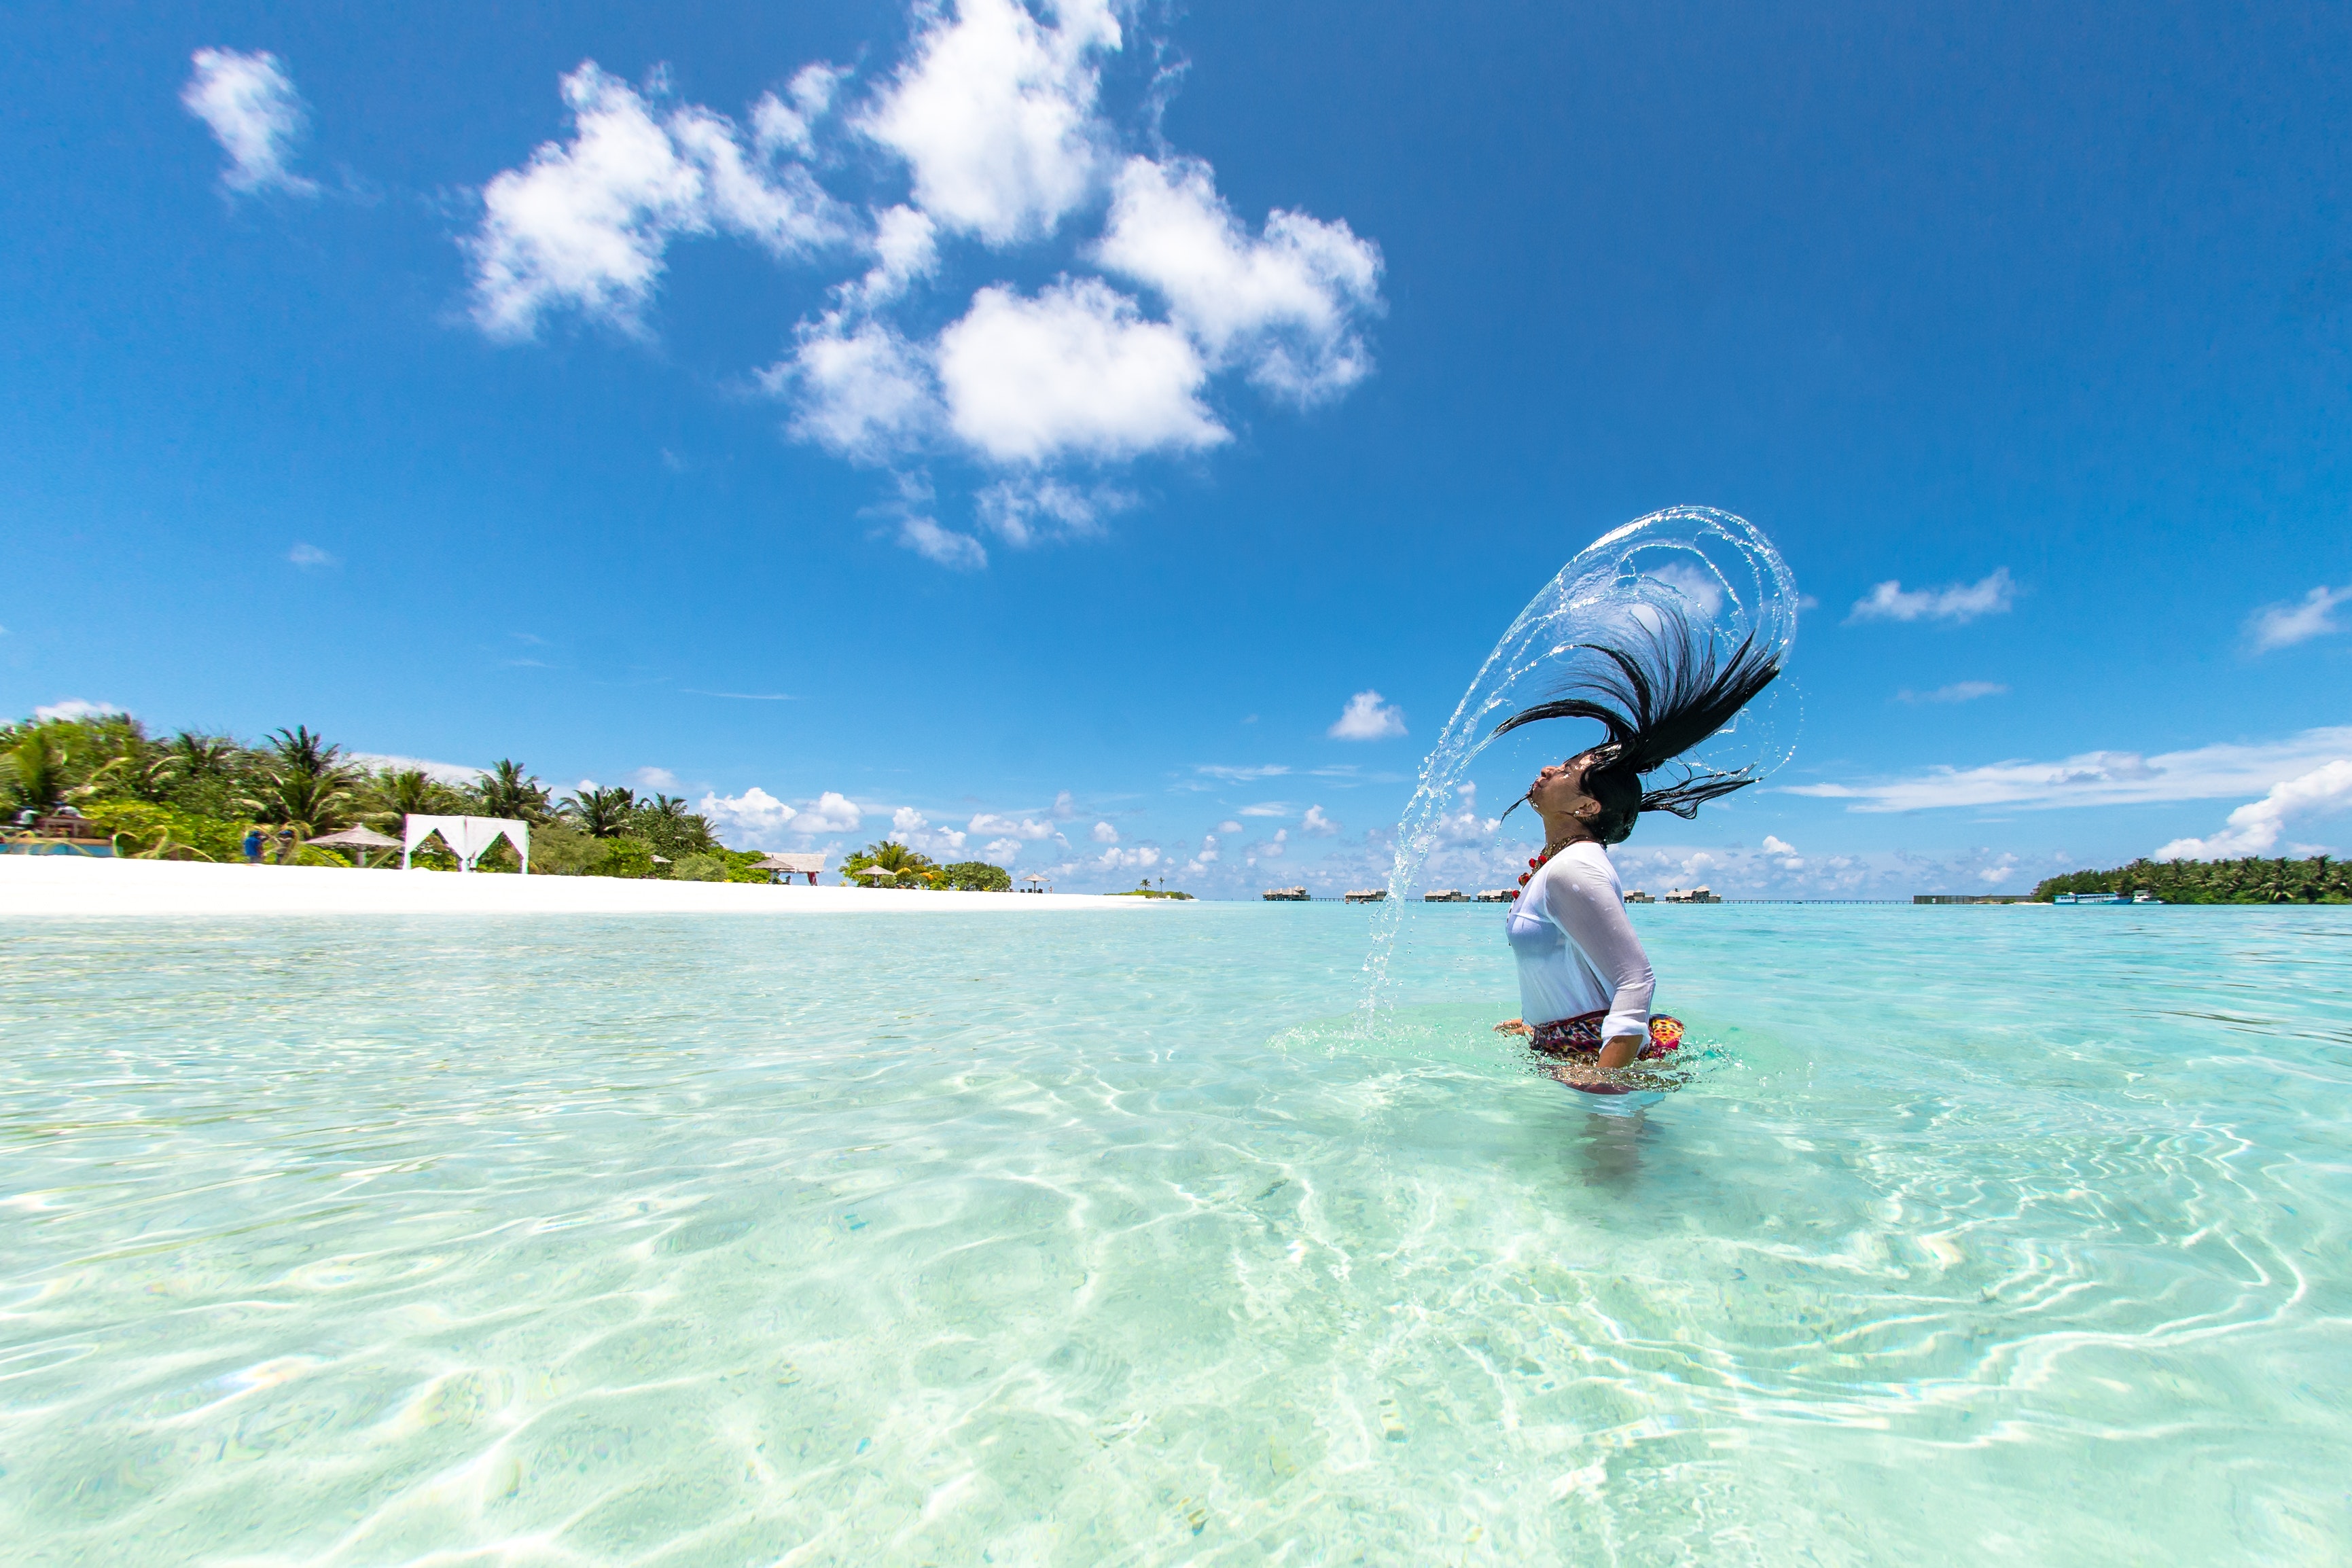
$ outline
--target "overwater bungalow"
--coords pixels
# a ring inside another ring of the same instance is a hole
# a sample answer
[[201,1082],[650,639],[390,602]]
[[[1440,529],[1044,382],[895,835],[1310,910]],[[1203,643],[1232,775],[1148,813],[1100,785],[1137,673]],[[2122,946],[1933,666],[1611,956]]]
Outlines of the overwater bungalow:
[[1651,894],[1642,889],[1633,889],[1625,893],[1623,901],[1627,904],[1650,904],[1655,901]]
[[1454,903],[1473,901],[1471,896],[1458,889],[1433,889],[1424,893],[1424,901],[1433,903]]
[[1262,894],[1262,900],[1268,901],[1309,901],[1310,896],[1306,887],[1298,886],[1290,888],[1265,889]]
[[1670,889],[1664,895],[1664,902],[1670,904],[1716,904],[1723,901],[1718,896],[1714,894],[1706,885],[1701,885],[1689,889]]
[[1516,897],[1516,889],[1505,888],[1483,890],[1476,895],[1476,901],[1495,903],[1510,903]]
[[1350,904],[1384,902],[1388,892],[1384,889],[1372,889],[1349,890],[1344,894],[1344,901]]

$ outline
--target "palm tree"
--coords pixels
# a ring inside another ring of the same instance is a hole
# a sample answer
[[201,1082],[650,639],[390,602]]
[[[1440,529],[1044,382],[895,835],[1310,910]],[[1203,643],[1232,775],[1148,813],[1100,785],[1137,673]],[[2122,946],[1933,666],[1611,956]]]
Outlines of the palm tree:
[[233,773],[242,748],[227,737],[208,735],[184,730],[175,734],[164,748],[175,776],[194,783],[226,778]]
[[298,851],[301,840],[323,829],[342,826],[358,804],[360,775],[341,749],[301,727],[277,731],[243,803],[266,820],[280,823],[294,828]]
[[924,880],[932,880],[937,868],[929,858],[893,839],[884,839],[849,855],[843,863],[842,873],[845,882],[854,883],[866,880],[858,874],[868,868],[877,867],[894,873],[889,879],[893,885],[905,885],[910,877]]
[[0,790],[5,790],[11,807],[16,810],[47,811],[60,803],[67,786],[67,758],[64,751],[45,730],[32,729],[20,732],[4,752],[0,751]]
[[551,820],[551,791],[535,777],[528,774],[521,763],[511,759],[500,759],[474,786],[486,815],[540,824]]
[[593,837],[607,838],[624,836],[638,804],[632,790],[623,785],[601,789],[584,785],[562,803],[562,811]]
[[631,816],[629,833],[652,844],[657,852],[674,859],[689,855],[707,853],[719,846],[708,819],[688,810],[684,798],[658,794],[638,802]]
[[406,816],[448,815],[446,808],[456,804],[453,792],[420,770],[385,771],[377,773],[366,787],[362,807],[373,825],[398,833]]

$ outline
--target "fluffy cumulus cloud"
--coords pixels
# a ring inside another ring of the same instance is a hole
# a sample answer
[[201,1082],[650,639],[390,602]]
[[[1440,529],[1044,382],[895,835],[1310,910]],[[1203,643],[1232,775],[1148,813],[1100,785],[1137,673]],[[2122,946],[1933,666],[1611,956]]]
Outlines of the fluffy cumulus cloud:
[[2231,811],[2221,831],[2207,838],[2186,837],[2170,841],[2155,853],[2158,860],[2228,858],[2266,854],[2277,845],[2290,819],[2331,814],[2352,806],[2352,760],[2337,759],[2273,785],[2262,798]]
[[1115,184],[1109,222],[1093,254],[1102,266],[1152,289],[1213,364],[1244,363],[1253,381],[1302,403],[1321,400],[1345,391],[1369,372],[1369,357],[1357,323],[1379,305],[1380,254],[1341,221],[1326,223],[1298,213],[1271,213],[1261,237],[1248,235],[1216,190],[1211,166],[1200,161],[1132,158],[1125,163]]
[[1122,44],[1120,25],[1106,0],[1060,0],[1049,26],[1012,0],[959,0],[953,10],[926,8],[909,58],[857,119],[856,129],[905,161],[916,203],[944,225],[998,246],[1046,234],[1095,190],[1106,132],[1096,113],[1101,57]]
[[[1229,373],[1286,404],[1336,398],[1370,373],[1364,325],[1381,310],[1380,250],[1340,220],[1275,209],[1254,232],[1219,194],[1210,164],[1172,153],[1123,156],[1122,144],[1158,142],[1148,107],[1131,126],[1104,107],[1105,69],[1129,47],[1133,14],[1108,0],[919,0],[906,54],[857,87],[842,68],[813,65],[738,119],[670,100],[661,80],[632,87],[587,61],[562,80],[571,131],[487,183],[480,223],[467,238],[476,321],[496,339],[529,340],[559,310],[639,333],[677,240],[730,235],[790,263],[846,256],[856,263],[797,324],[782,357],[753,375],[787,409],[787,432],[853,462],[903,473],[946,456],[975,468],[969,524],[915,508],[887,536],[943,567],[976,571],[989,563],[983,534],[1016,550],[1089,535],[1137,499],[1105,470],[1209,451],[1232,438],[1214,390]],[[1004,283],[991,251],[1052,245],[1060,275],[1031,289]],[[859,208],[821,181],[872,168],[876,154],[904,195]],[[1098,221],[1098,233],[1070,232],[1082,215]]]
[[523,166],[499,174],[482,191],[483,218],[467,243],[474,271],[474,319],[493,338],[530,338],[545,314],[561,307],[635,331],[664,269],[666,250],[675,238],[723,231],[751,241],[781,258],[800,256],[845,237],[835,205],[793,154],[805,145],[807,117],[771,96],[755,104],[750,131],[707,109],[688,104],[659,114],[660,102],[603,71],[592,60],[562,79],[562,93],[573,124],[570,140],[542,143]]
[[1852,812],[1902,812],[1941,807],[2016,807],[2032,809],[2084,805],[2111,805],[2242,797],[2264,791],[2283,776],[2299,775],[2352,752],[2352,725],[2313,729],[2282,741],[2256,744],[2225,743],[2152,755],[2116,752],[2090,752],[2055,762],[2010,761],[1968,768],[1938,767],[1910,774],[1869,781],[1781,786],[1789,794],[1846,800]]
[[950,430],[971,450],[996,464],[1035,465],[1068,458],[1118,460],[1149,452],[1197,450],[1227,440],[1227,433],[1198,396],[1208,372],[1191,341],[1173,326],[1144,319],[1135,301],[1096,279],[1061,281],[1027,299],[1001,285],[982,289],[965,315],[940,333],[937,364]]
[[893,812],[891,839],[917,851],[938,858],[958,855],[963,852],[967,838],[965,831],[945,828],[933,828],[923,814],[915,808],[901,806]]
[[1107,845],[1114,845],[1119,842],[1120,837],[1117,828],[1108,821],[1098,821],[1092,830],[1092,837],[1095,842]]
[[1352,695],[1341,714],[1327,731],[1330,738],[1353,741],[1375,741],[1404,736],[1406,731],[1401,708],[1384,703],[1379,691],[1368,689]]
[[2264,606],[2250,617],[2245,629],[2250,645],[2258,653],[2287,647],[2342,630],[2334,612],[2352,597],[2352,585],[2338,590],[2323,585],[2314,588],[2299,601]]
[[1941,620],[1961,625],[1981,616],[2006,613],[2012,607],[2017,587],[2004,566],[1974,584],[1956,584],[1938,589],[1905,590],[1897,579],[1880,583],[1852,606],[1850,620],[1909,622]]
[[317,195],[316,184],[292,173],[289,165],[307,127],[304,106],[281,62],[271,53],[203,48],[192,56],[193,71],[180,96],[183,106],[207,126],[229,160],[222,174],[223,186],[234,193],[250,195],[274,190],[303,196]]
[[1335,837],[1341,831],[1341,826],[1328,818],[1320,805],[1311,805],[1299,823],[1304,836],[1323,837]]
[[1147,846],[1134,848],[1108,848],[1090,864],[1104,872],[1145,869],[1161,866],[1165,861],[1162,853],[1156,847]]
[[679,780],[673,771],[658,766],[646,766],[636,769],[630,776],[631,782],[639,788],[665,793],[679,787]]
[[738,795],[725,796],[707,792],[694,809],[710,819],[724,841],[740,847],[772,848],[800,844],[820,836],[857,832],[864,816],[855,804],[836,792],[824,792],[817,800],[794,807],[755,785]]

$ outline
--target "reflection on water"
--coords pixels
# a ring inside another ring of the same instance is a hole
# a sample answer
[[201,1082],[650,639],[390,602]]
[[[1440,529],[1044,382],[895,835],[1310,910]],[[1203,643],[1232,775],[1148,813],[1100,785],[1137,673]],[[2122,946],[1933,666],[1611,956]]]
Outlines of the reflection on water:
[[1364,911],[1316,907],[1155,910],[1147,918],[19,923],[0,952],[0,1534],[21,1563],[1091,1563],[1387,1561],[2341,1561],[2352,1421],[2335,1394],[2352,1341],[2349,918],[2342,911],[1683,909],[1635,912],[1697,1058],[1679,1087],[1604,1101],[1555,1084],[1489,1026],[1514,1002],[1507,952],[1488,920],[1420,920],[1378,1033],[1360,1033]]

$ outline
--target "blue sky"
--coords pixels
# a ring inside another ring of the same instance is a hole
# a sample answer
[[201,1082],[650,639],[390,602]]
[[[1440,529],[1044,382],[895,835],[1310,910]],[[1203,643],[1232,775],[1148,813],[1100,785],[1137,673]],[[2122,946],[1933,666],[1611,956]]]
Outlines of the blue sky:
[[[511,754],[552,781],[651,784],[709,802],[739,844],[846,846],[894,831],[952,858],[988,853],[1075,889],[1159,876],[1210,894],[1373,882],[1415,767],[1496,637],[1560,563],[1609,527],[1675,502],[1737,510],[1775,537],[1810,598],[1794,664],[1804,723],[1788,767],[1694,824],[1650,818],[1622,856],[1634,880],[1801,894],[1999,889],[2175,845],[2276,852],[2352,844],[2352,567],[2345,440],[2352,237],[2343,207],[2352,26],[2340,8],[1528,6],[1112,6],[945,5],[327,8],[19,5],[5,18],[0,492],[14,570],[0,592],[0,709],[119,704],[163,727],[308,724],[364,752],[477,765]],[[1502,874],[1510,836],[1448,864],[1465,886]],[[1482,823],[1518,784],[1480,773]]]

